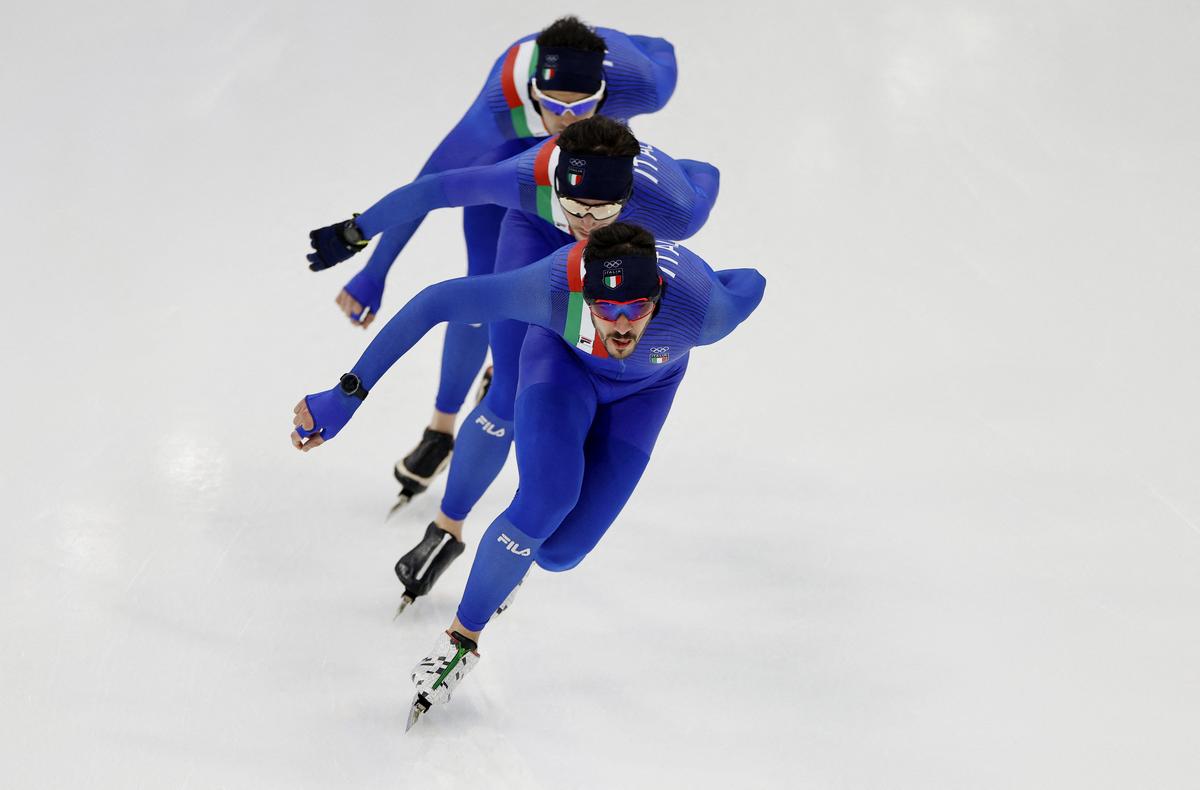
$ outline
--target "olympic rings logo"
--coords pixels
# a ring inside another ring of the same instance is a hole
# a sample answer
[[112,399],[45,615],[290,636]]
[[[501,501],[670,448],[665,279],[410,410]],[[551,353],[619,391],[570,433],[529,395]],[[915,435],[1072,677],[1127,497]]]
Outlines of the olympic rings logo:
[[650,347],[650,354],[666,354],[669,350],[669,346],[662,346],[660,347]]
[[571,158],[569,161],[570,166],[575,167],[582,168],[586,166],[586,160]]
[[604,267],[607,269],[612,269],[622,265],[623,261],[620,259],[616,259],[618,260],[606,261],[604,263]]

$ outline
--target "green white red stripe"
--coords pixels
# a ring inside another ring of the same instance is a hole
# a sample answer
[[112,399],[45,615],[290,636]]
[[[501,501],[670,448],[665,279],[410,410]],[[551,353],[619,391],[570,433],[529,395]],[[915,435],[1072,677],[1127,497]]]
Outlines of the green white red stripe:
[[531,40],[512,46],[506,55],[501,72],[502,88],[510,114],[514,131],[520,138],[544,137],[549,134],[545,127],[539,114],[533,109],[533,102],[529,94],[528,84],[536,69],[538,54],[538,49],[535,41]]
[[571,233],[564,212],[557,198],[553,177],[560,154],[555,137],[543,144],[534,160],[534,179],[536,186],[536,194],[537,212],[540,217],[565,233]]
[[589,310],[584,302],[582,291],[584,270],[583,253],[586,242],[582,241],[574,245],[568,253],[566,264],[569,294],[568,307],[562,334],[567,343],[583,351],[604,359],[609,356],[591,321]]

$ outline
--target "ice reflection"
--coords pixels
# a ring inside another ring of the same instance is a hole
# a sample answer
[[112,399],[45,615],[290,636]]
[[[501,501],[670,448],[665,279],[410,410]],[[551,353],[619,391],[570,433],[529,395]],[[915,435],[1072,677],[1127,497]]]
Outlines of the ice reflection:
[[200,432],[186,432],[180,431],[170,435],[164,439],[160,449],[160,467],[168,481],[180,490],[179,494],[191,493],[207,500],[212,499],[226,483],[229,460],[223,448]]

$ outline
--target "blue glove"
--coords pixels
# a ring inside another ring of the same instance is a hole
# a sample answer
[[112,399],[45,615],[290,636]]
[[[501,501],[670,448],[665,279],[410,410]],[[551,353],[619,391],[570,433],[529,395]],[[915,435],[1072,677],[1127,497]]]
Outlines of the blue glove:
[[[356,275],[344,286],[344,290],[360,304],[365,310],[369,308],[370,313],[378,315],[384,288],[384,284],[373,277],[365,269]],[[361,311],[350,316],[355,320],[361,320]]]
[[305,402],[313,418],[313,429],[307,430],[298,425],[293,428],[300,436],[305,437],[319,433],[326,442],[335,437],[351,418],[358,407],[364,401],[357,397],[345,394],[339,385],[329,390],[305,396]]
[[351,257],[366,247],[368,243],[357,226],[353,218],[339,223],[310,231],[310,244],[314,251],[306,256],[311,271],[319,271],[333,266]]

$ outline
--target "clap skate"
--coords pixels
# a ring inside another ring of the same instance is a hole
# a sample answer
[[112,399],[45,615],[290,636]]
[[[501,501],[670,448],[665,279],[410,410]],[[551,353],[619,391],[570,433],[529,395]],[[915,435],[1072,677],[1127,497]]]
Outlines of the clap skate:
[[388,513],[389,518],[413,498],[427,490],[433,479],[447,467],[453,454],[454,440],[453,435],[426,428],[418,445],[403,459],[395,464],[394,475],[401,486],[397,501]]
[[400,558],[395,566],[395,572],[398,578],[404,585],[405,591],[394,618],[398,617],[403,611],[419,597],[428,593],[434,584],[446,569],[465,549],[465,544],[437,526],[436,522],[431,522],[427,527],[424,537],[414,548]]
[[406,733],[415,724],[419,717],[435,705],[441,705],[450,701],[453,691],[479,660],[476,642],[457,632],[446,631],[441,634],[431,653],[415,666],[411,675],[416,691],[410,707],[406,728]]

